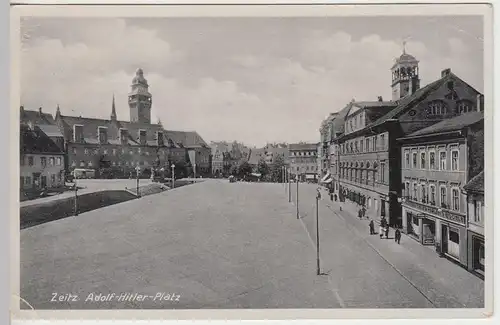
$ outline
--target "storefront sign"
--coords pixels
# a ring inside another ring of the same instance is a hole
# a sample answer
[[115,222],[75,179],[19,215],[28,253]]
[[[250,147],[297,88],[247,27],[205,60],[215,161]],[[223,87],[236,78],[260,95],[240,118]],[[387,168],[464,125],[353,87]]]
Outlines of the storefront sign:
[[414,201],[409,200],[404,203],[410,207],[420,210],[420,211],[429,213],[447,220],[465,225],[465,216],[461,214],[452,211],[446,210],[442,210],[440,213],[437,207],[425,205]]
[[420,210],[424,212],[430,213],[435,215],[439,215],[438,209],[435,207],[422,204],[419,203],[414,201],[408,200],[404,203],[409,206]]
[[454,222],[462,224],[465,224],[465,216],[449,211],[445,210],[441,214],[443,218],[451,221]]

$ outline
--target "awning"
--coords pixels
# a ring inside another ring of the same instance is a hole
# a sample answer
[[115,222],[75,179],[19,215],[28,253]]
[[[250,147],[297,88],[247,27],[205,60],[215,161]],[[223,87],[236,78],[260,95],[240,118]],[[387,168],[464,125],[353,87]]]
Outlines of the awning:
[[328,183],[332,181],[331,176],[332,175],[328,172],[321,180],[320,182],[323,183]]

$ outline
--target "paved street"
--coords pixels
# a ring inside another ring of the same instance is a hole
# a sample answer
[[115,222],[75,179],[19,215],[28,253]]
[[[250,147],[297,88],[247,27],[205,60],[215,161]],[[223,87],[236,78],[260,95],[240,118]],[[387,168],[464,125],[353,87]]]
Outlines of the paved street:
[[[462,308],[484,307],[484,282],[464,269],[443,258],[439,258],[433,249],[423,246],[403,234],[400,246],[394,242],[394,229],[389,240],[369,235],[368,220],[358,220],[355,204],[334,202],[323,192],[319,204],[320,244],[322,271],[329,274],[330,282],[339,288],[346,307],[400,307],[404,308],[415,307]],[[315,198],[317,185],[299,183],[299,199],[300,217],[315,244],[316,238],[316,207]],[[292,184],[292,202],[296,201],[296,184]],[[342,204],[343,212],[338,208]]]
[[[341,303],[330,289],[327,279],[315,275],[314,252],[302,227],[293,217],[294,208],[285,200],[281,186],[273,184],[230,183],[226,180],[210,180],[132,201],[81,214],[76,218],[67,218],[21,231],[21,296],[36,308],[255,308],[340,307]],[[105,294],[126,292],[153,295],[163,292],[181,295],[179,301],[109,302],[90,303],[84,301],[91,292]],[[52,293],[77,294],[80,302],[51,302]]]
[[[404,237],[400,246],[391,241],[369,236],[366,221],[358,221],[347,213],[348,207],[341,214],[335,205],[326,200],[320,201],[321,254],[322,270],[326,275],[316,276],[315,225],[315,185],[300,184],[300,200],[301,220],[296,220],[295,205],[289,203],[284,187],[279,184],[251,183],[230,183],[226,180],[208,180],[201,183],[128,202],[27,229],[21,232],[21,296],[36,308],[342,308],[381,308],[472,307],[482,305],[483,282],[459,267],[437,257],[434,252]],[[162,292],[180,294],[179,302],[164,301],[124,302],[113,301],[94,303],[84,301],[91,292],[104,294],[125,292],[152,295]],[[77,294],[80,300],[75,302],[51,302],[52,293]]]

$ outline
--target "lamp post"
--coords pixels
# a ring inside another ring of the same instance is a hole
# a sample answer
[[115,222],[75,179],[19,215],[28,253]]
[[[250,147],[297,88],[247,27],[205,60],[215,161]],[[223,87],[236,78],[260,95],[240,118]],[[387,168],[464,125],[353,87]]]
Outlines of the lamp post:
[[291,185],[290,172],[288,169],[287,173],[288,181],[288,188],[289,200],[289,204],[291,201]]
[[74,204],[74,216],[78,216],[78,196],[77,192],[78,190],[76,178],[74,178],[74,187],[75,191]]
[[171,177],[172,175],[172,189],[173,189],[175,185],[175,180],[174,182],[175,176],[175,164],[172,164],[171,167],[172,173]]
[[139,177],[140,167],[138,166],[135,168],[136,172],[136,189],[137,197],[140,197],[139,188]]
[[296,187],[296,216],[298,220],[299,218],[299,177],[297,173],[296,182],[297,186]]
[[316,202],[316,234],[317,262],[317,275],[320,275],[320,247],[319,220],[319,201],[321,198],[321,193],[319,188],[317,189]]

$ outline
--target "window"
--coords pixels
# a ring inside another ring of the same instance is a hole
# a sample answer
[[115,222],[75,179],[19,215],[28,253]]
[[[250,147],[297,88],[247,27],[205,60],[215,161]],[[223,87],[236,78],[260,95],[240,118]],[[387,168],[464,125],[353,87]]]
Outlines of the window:
[[53,186],[56,182],[56,175],[55,174],[51,174],[51,183]]
[[55,165],[55,161],[54,157],[49,157],[49,166],[54,166]]
[[92,161],[89,161],[88,163],[88,167],[92,167],[93,166]]
[[447,207],[447,203],[446,188],[445,186],[441,186],[440,189],[440,201],[442,209]]
[[429,168],[432,169],[436,169],[435,158],[435,152],[430,152],[429,155]]
[[417,154],[418,153],[414,152],[412,154],[412,168],[417,168]]
[[452,205],[453,210],[458,211],[460,210],[459,197],[459,190],[457,189],[452,189],[452,192],[453,206]]
[[434,185],[430,185],[429,187],[430,193],[430,203],[431,205],[435,205],[436,203],[436,190]]
[[447,109],[445,104],[444,103],[444,102],[437,100],[439,101],[434,101],[430,103],[429,102],[428,110],[428,114],[431,115],[442,115],[447,113]]
[[419,225],[418,218],[416,216],[412,216],[412,220],[413,224],[417,226]]
[[453,150],[451,154],[452,155],[451,160],[452,158],[452,166],[451,166],[453,171],[458,171],[459,169],[459,163],[458,158],[459,154],[458,150]]
[[360,150],[362,153],[364,149],[363,146],[363,140],[361,140],[359,141],[360,145]]
[[442,170],[446,170],[446,152],[444,151],[442,151],[438,154],[440,154],[440,169]]
[[365,146],[367,151],[371,150],[370,149],[370,140],[368,137],[365,141],[366,146],[365,144]]
[[413,194],[412,199],[416,201],[417,199],[418,201],[417,185],[416,183],[413,183]]
[[482,206],[481,201],[475,200],[473,201],[474,207],[474,221],[477,222],[482,222],[481,208]]
[[471,102],[467,100],[463,100],[457,103],[457,112],[460,114],[462,114],[474,111],[474,104]]
[[99,149],[94,149],[93,153],[96,155],[100,154],[99,153]]
[[103,152],[104,155],[108,154],[108,150],[106,149],[104,149]]
[[383,133],[381,136],[380,134],[381,149],[381,150],[385,150],[385,136]]
[[425,184],[421,184],[421,199],[422,203],[427,203],[426,188]]
[[457,231],[450,229],[449,232],[449,240],[454,243],[459,244],[459,235],[458,231]]
[[405,166],[406,168],[410,168],[410,154],[409,152],[405,152]]
[[89,151],[86,147],[84,150],[84,154],[87,155],[89,154]]
[[80,167],[84,167],[85,165],[85,163],[82,159],[80,162]]
[[409,198],[410,194],[410,184],[411,183],[407,182],[405,184],[405,194],[406,198]]
[[425,152],[421,152],[421,166],[420,164],[421,169],[425,169],[426,167],[426,154]]
[[116,149],[112,149],[112,154],[115,155],[116,155],[117,152]]
[[76,155],[77,154],[77,150],[74,146],[72,149],[72,153]]
[[58,175],[58,182],[61,183],[62,181],[62,175],[60,172]]
[[40,160],[41,158],[41,163],[42,167],[46,167],[47,163],[46,157],[41,157]]
[[380,165],[380,179],[382,183],[385,183],[385,164],[386,166],[385,162],[381,162]]
[[31,177],[30,176],[26,176],[25,179],[25,185],[30,186],[32,183]]
[[61,166],[62,162],[62,161],[61,157],[57,157],[56,160],[56,164],[57,166]]
[[141,148],[138,148],[137,150],[138,154],[141,154]]
[[374,136],[373,139],[373,151],[376,151],[377,149],[377,136]]

